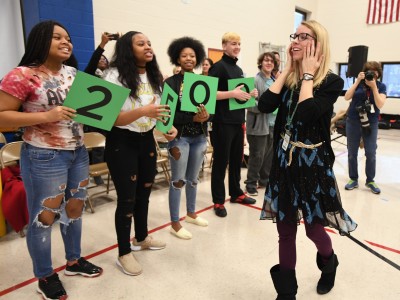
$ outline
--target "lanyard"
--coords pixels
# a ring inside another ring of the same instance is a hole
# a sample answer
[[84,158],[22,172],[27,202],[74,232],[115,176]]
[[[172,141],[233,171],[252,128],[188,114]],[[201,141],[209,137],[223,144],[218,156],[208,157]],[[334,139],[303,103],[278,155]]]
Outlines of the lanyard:
[[297,102],[295,107],[291,115],[290,113],[290,109],[292,105],[292,101],[294,89],[291,89],[290,97],[288,103],[289,108],[288,110],[288,114],[286,120],[285,130],[288,131],[290,130],[290,126],[292,123],[292,121],[298,106],[298,102]]
[[289,108],[288,109],[288,114],[286,119],[285,132],[282,145],[283,150],[286,151],[289,145],[291,136],[290,127],[292,123],[293,118],[297,109],[298,103],[298,101],[291,115],[290,113],[290,109],[292,105],[292,101],[294,89],[291,89],[291,92],[290,97],[288,103]]

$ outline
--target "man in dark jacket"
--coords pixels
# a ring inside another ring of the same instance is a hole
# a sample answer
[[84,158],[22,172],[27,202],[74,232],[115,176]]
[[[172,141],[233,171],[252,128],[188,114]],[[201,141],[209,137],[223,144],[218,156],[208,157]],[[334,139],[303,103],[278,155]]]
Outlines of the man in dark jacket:
[[257,96],[257,90],[255,89],[249,93],[241,90],[242,85],[228,92],[228,80],[238,78],[244,77],[242,69],[236,65],[237,59],[240,52],[240,36],[232,31],[224,34],[222,38],[223,56],[209,71],[209,76],[219,77],[216,108],[213,120],[213,126],[211,137],[214,150],[214,159],[212,168],[211,187],[215,214],[220,217],[225,217],[227,212],[224,206],[225,198],[225,187],[224,183],[226,166],[229,164],[229,193],[231,203],[255,204],[256,200],[247,196],[240,187],[241,171],[241,164],[243,155],[244,139],[244,134],[242,126],[245,121],[245,109],[229,110],[229,98],[235,98],[243,101],[248,100],[253,96]]

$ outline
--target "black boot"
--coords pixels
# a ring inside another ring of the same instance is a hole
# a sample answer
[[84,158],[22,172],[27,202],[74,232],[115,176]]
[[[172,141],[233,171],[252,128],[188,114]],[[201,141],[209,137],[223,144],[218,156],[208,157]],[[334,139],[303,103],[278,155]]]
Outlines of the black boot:
[[298,288],[296,279],[295,270],[280,271],[280,265],[275,265],[270,271],[271,277],[273,281],[274,286],[278,294],[277,300],[296,300],[297,288]]
[[318,267],[322,272],[321,277],[318,282],[317,289],[317,293],[320,294],[325,294],[327,293],[333,288],[336,274],[336,270],[339,263],[336,255],[333,253],[326,264],[323,263],[321,255],[317,252],[317,257],[316,259]]

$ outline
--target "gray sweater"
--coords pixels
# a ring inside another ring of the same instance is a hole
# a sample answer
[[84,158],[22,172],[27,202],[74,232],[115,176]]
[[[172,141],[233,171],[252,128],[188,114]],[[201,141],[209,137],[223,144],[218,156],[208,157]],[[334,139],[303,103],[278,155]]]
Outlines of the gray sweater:
[[[256,100],[256,106],[247,109],[246,124],[246,133],[249,135],[268,135],[270,130],[269,126],[273,126],[274,121],[276,116],[271,113],[263,113],[258,110],[258,97]],[[255,78],[255,86],[258,91],[259,97],[267,90],[274,80],[270,78],[266,78],[263,72],[259,72]]]

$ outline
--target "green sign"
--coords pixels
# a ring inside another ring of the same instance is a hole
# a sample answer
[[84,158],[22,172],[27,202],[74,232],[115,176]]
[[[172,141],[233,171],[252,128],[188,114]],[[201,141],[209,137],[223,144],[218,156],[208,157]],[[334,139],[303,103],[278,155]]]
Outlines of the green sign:
[[188,72],[185,72],[184,77],[184,83],[182,97],[181,110],[183,111],[196,112],[197,114],[198,110],[197,107],[203,104],[207,110],[210,115],[215,113],[216,98],[218,82],[218,78],[209,76],[200,75]]
[[94,76],[89,75],[83,72],[78,71],[70,90],[64,102],[64,106],[65,106],[75,109],[77,116],[73,119],[77,122],[110,131],[120,111],[122,106],[129,94],[131,90],[109,82]]
[[172,128],[177,104],[178,100],[178,96],[166,82],[164,85],[163,92],[160,105],[169,105],[170,111],[170,117],[164,117],[162,118],[163,122],[159,120],[157,120],[156,125],[156,129],[164,133],[166,133]]
[[[242,91],[249,93],[253,90],[255,86],[254,81],[254,77],[250,77],[252,78],[242,78],[232,79],[228,80],[228,90],[230,91],[241,85],[243,85]],[[255,97],[251,97],[250,99],[246,101],[242,101],[234,98],[230,98],[229,101],[229,110],[234,110],[248,108],[253,107],[256,105],[255,101]]]

